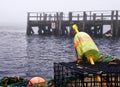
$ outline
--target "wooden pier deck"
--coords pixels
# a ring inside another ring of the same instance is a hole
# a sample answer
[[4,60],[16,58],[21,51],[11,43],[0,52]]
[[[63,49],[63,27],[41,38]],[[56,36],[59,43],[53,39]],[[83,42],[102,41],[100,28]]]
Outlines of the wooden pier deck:
[[113,37],[120,37],[120,11],[118,10],[106,10],[104,11],[75,11],[66,13],[60,12],[28,12],[27,25],[27,29],[26,33],[27,35],[31,35],[34,34],[34,28],[36,28],[38,29],[37,33],[43,35],[45,34],[50,35],[63,35],[72,36],[73,34],[73,32],[71,28],[71,23],[76,23],[78,26],[80,30],[80,31],[84,31],[91,35],[91,36],[96,37],[103,37],[104,33],[103,34],[104,29],[103,26],[105,25],[109,25],[110,27],[109,31],[108,31],[111,35]]

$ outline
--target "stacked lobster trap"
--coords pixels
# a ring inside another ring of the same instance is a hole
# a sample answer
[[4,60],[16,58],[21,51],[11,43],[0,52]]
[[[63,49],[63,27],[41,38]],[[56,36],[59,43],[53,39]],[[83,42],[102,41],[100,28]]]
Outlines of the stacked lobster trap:
[[76,64],[75,62],[71,62],[65,63],[66,62],[63,62],[59,63],[54,63],[54,73],[55,87],[120,87],[120,63],[118,62],[114,64],[110,64],[109,62],[98,62],[94,65],[88,64],[89,63],[84,63]]

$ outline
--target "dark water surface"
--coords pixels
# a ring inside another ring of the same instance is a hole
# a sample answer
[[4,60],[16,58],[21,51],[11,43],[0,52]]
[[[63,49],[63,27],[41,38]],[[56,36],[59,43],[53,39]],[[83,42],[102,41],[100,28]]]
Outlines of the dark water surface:
[[[26,31],[25,27],[11,26],[8,27],[0,27],[0,78],[1,78],[5,76],[12,76],[16,75],[17,76],[30,78],[36,76],[41,76],[47,79],[51,78],[53,75],[53,63],[56,62],[66,62],[73,61],[75,57],[75,53],[73,45],[73,41],[72,38],[66,37],[45,36],[34,35],[30,36],[26,36],[25,30]],[[101,53],[108,54],[114,56],[115,56],[118,58],[120,58],[120,40],[102,39],[94,39],[94,40],[101,52]]]

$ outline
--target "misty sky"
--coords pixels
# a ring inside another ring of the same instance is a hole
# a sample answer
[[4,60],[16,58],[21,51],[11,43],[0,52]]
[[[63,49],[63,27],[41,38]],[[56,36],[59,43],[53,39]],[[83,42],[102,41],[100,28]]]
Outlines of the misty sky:
[[17,24],[21,23],[25,24],[27,21],[27,12],[52,12],[52,11],[56,12],[63,11],[61,12],[77,11],[82,11],[99,10],[120,10],[120,0],[0,0],[0,25],[2,24],[15,23],[19,23]]

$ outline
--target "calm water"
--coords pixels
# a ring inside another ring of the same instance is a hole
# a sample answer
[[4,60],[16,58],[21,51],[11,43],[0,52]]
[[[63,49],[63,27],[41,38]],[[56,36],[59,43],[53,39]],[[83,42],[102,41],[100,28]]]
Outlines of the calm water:
[[[22,26],[3,26],[5,27],[0,27],[0,78],[4,77],[5,76],[12,76],[16,75],[17,76],[30,78],[36,76],[41,76],[44,78],[48,79],[53,76],[53,63],[56,62],[66,62],[73,61],[75,57],[75,53],[73,45],[73,41],[72,38],[66,37],[45,36],[34,35],[32,36],[26,36],[26,32],[25,34],[26,28]],[[120,40],[113,40],[115,41],[108,39],[94,39],[94,40],[101,52],[102,53],[111,55],[120,58]]]

